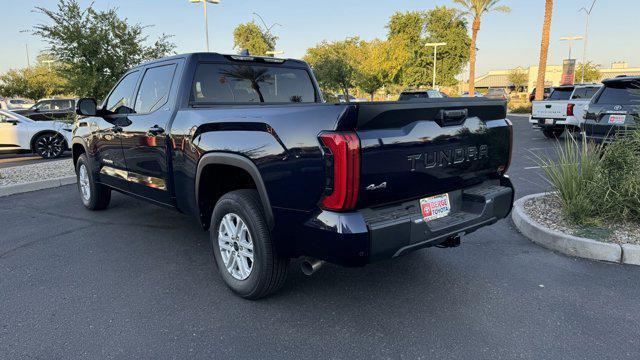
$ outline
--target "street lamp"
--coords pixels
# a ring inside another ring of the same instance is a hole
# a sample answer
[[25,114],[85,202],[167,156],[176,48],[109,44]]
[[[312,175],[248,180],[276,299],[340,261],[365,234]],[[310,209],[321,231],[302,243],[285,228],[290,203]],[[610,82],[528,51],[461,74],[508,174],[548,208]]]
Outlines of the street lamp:
[[207,3],[218,4],[220,3],[220,0],[189,0],[190,3],[203,3],[204,12],[205,26],[206,51],[209,52],[209,45],[208,26],[207,7]]
[[582,62],[583,66],[582,77],[581,82],[584,83],[585,69],[586,58],[586,54],[588,42],[588,31],[590,19],[590,16],[594,6],[597,0],[593,0],[592,4],[588,10],[584,7],[583,7],[578,11],[584,11],[586,15],[585,33],[584,37],[583,52],[583,58]]
[[424,45],[427,46],[431,46],[434,48],[434,52],[433,71],[433,78],[432,85],[435,90],[436,86],[436,68],[437,54],[437,50],[438,46],[444,46],[448,44],[445,42],[441,42],[439,43],[428,43]]
[[571,60],[571,53],[573,41],[583,40],[584,38],[581,36],[575,36],[571,37],[561,37],[560,40],[563,41],[568,41],[569,43],[569,55],[568,59]]

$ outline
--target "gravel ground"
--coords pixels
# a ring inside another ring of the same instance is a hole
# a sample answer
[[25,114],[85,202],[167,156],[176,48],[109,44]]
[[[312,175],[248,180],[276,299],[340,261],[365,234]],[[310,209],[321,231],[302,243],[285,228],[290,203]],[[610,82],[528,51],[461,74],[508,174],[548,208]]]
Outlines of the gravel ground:
[[525,212],[535,221],[553,230],[572,235],[589,238],[600,241],[621,244],[625,243],[632,244],[640,244],[640,224],[632,222],[611,222],[596,228],[584,228],[571,223],[563,214],[560,200],[556,197],[552,195],[527,200],[524,205]]
[[26,183],[35,181],[53,179],[71,176],[75,175],[72,159],[61,159],[63,160],[52,161],[26,165],[9,167],[0,169],[0,187],[5,186]]

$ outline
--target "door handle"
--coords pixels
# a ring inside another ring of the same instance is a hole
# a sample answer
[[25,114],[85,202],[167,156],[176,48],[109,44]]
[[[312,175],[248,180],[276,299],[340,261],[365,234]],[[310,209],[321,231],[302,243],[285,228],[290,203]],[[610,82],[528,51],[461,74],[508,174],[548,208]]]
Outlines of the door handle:
[[148,134],[151,136],[156,136],[160,134],[162,134],[166,131],[163,128],[157,125],[155,125],[148,130]]

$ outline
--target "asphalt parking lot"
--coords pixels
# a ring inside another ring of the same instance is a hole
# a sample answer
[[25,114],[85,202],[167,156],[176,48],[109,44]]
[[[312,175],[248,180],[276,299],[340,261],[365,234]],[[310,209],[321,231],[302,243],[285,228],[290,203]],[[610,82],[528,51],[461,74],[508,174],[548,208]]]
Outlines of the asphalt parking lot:
[[[304,277],[294,261],[285,287],[275,295],[257,302],[244,301],[231,294],[214,271],[206,235],[190,217],[116,194],[109,209],[98,214],[84,210],[73,185],[0,199],[0,358],[239,358],[336,358],[569,359],[637,358],[640,351],[640,268],[570,258],[536,246],[517,233],[509,219],[465,237],[460,248],[422,250],[401,258],[356,269],[327,266],[311,277]],[[547,189],[530,153],[550,152],[554,143],[529,127],[526,117],[511,117],[515,125],[515,151],[510,173],[519,197]]]

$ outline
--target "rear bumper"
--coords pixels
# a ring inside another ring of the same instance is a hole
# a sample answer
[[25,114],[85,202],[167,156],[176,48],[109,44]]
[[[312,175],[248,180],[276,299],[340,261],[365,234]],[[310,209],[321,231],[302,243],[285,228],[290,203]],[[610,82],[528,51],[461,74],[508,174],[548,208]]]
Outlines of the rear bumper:
[[531,124],[534,129],[549,129],[554,128],[563,127],[567,125],[573,125],[566,120],[568,119],[553,119],[552,118],[553,122],[552,124],[548,124],[544,121],[548,118],[539,118],[531,116],[529,119],[529,123]]
[[423,220],[419,205],[419,199],[380,208],[371,208],[349,213],[339,213],[323,211],[314,216],[304,224],[304,236],[296,241],[299,248],[299,254],[312,257],[347,266],[362,266],[368,263],[393,258],[414,250],[438,245],[451,237],[464,235],[496,222],[509,215],[514,199],[514,189],[508,177],[486,181],[481,184],[467,188],[450,192],[451,212],[447,217],[427,222]]

